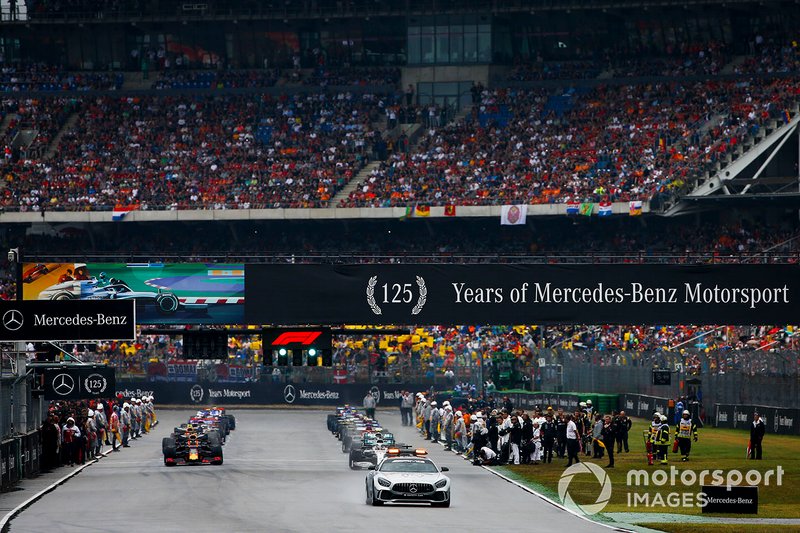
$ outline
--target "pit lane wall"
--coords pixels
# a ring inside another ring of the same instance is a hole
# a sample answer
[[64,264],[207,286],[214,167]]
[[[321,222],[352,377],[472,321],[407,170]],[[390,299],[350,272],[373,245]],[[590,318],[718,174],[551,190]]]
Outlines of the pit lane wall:
[[7,491],[16,483],[23,478],[29,478],[36,477],[40,472],[40,459],[41,451],[39,431],[33,431],[28,433],[15,436],[0,442],[0,490]]

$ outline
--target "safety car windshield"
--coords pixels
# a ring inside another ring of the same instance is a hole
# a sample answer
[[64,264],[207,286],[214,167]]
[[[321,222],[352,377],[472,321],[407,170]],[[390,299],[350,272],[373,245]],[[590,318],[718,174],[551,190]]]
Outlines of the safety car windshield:
[[394,473],[412,472],[419,473],[435,473],[438,471],[434,464],[429,461],[416,459],[389,459],[391,460],[384,461],[380,469],[381,472]]

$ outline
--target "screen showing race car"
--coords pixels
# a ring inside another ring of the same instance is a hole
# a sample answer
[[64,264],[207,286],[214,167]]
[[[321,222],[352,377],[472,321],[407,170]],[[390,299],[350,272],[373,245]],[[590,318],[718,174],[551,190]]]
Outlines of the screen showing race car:
[[137,304],[137,323],[142,324],[231,324],[244,323],[244,264],[164,263],[91,263],[28,263],[23,265],[22,292],[24,300],[111,300],[134,299]]

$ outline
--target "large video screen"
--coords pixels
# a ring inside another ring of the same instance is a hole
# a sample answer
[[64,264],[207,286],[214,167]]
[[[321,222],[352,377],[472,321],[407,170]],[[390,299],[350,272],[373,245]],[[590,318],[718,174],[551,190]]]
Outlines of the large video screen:
[[143,324],[244,324],[244,264],[162,263],[90,263],[28,263],[23,265],[22,284],[23,300],[117,300],[134,299],[137,304],[137,323]]

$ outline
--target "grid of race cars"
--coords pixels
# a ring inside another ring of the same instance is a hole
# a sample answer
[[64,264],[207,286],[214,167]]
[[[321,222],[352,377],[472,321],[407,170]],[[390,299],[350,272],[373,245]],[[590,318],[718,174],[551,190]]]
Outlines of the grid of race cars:
[[175,428],[170,436],[163,438],[162,443],[162,449],[165,466],[175,466],[180,464],[191,465],[199,465],[206,464],[223,465],[223,446],[230,431],[235,429],[236,421],[234,416],[226,413],[225,408],[211,407],[213,408],[200,410],[185,423]]
[[361,410],[347,406],[337,407],[336,413],[327,416],[327,429],[341,441],[342,452],[348,454],[348,462],[351,469],[368,468],[365,483],[366,504],[378,507],[386,503],[428,503],[435,507],[449,507],[451,502],[450,493],[450,479],[442,473],[448,471],[448,467],[438,467],[427,455],[427,451],[397,442],[393,434],[384,428],[375,420],[370,418]]

